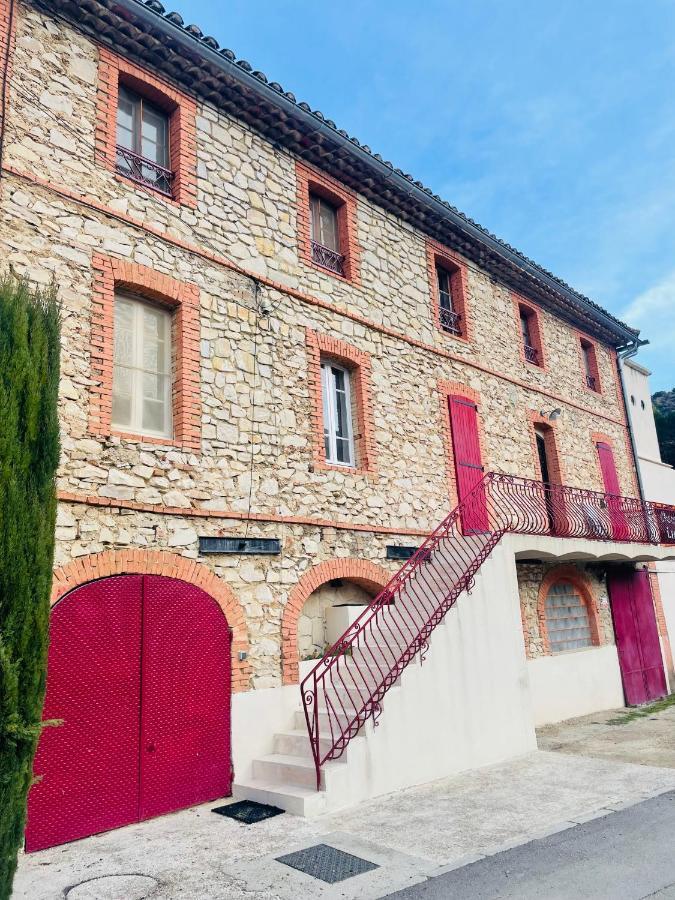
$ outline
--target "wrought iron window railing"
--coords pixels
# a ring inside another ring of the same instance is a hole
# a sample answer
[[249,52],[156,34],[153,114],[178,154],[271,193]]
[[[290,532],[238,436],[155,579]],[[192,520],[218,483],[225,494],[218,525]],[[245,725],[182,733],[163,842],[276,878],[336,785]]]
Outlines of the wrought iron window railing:
[[434,531],[302,681],[301,693],[319,790],[322,764],[340,757],[368,719],[377,719],[382,711],[382,698],[417,654],[425,658],[431,634],[462,592],[472,587],[477,571],[506,532],[593,540],[675,545],[675,507],[643,502],[639,500],[493,473],[489,473]]
[[439,307],[439,315],[441,327],[448,332],[457,335],[461,335],[461,315],[453,310],[443,306]]
[[313,240],[311,242],[311,251],[312,259],[315,263],[340,275],[344,275],[344,267],[345,257],[344,255]]
[[527,361],[536,365],[540,365],[539,356],[538,350],[534,347],[528,344],[524,344],[524,354]]
[[172,195],[172,182],[174,178],[174,173],[154,162],[143,157],[124,147],[116,146],[116,171],[136,182],[168,196]]
[[586,377],[586,383],[588,388],[594,391],[597,391],[597,383],[596,379],[593,375],[587,374]]

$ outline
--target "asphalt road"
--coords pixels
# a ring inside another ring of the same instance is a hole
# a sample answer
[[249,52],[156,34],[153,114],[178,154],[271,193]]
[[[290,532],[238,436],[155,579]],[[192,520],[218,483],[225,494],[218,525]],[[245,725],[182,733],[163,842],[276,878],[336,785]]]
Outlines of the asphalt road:
[[675,900],[675,792],[670,792],[631,807],[479,861],[391,895],[398,900],[441,900],[501,900],[506,897],[518,900],[574,900],[581,898],[601,898],[605,900]]

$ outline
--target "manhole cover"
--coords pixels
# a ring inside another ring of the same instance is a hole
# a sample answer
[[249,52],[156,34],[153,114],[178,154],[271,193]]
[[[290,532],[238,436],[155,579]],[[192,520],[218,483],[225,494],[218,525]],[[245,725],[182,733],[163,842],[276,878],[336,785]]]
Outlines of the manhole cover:
[[155,878],[139,874],[121,874],[119,875],[110,875],[89,879],[73,886],[64,893],[69,900],[145,900],[157,886],[158,882]]
[[212,809],[212,811],[222,816],[231,818],[246,824],[254,824],[284,813],[284,810],[274,806],[262,804],[257,802],[244,800]]
[[371,862],[324,844],[319,844],[278,858],[279,862],[327,883],[335,883],[380,867]]

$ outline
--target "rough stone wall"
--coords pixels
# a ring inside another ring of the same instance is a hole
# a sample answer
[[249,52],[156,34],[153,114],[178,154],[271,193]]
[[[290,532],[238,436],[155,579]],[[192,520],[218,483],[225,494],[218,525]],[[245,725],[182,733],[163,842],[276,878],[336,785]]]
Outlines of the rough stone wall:
[[[560,567],[558,562],[520,563],[516,564],[526,651],[528,658],[532,658],[547,655],[541,633],[538,611],[538,599],[540,587],[544,578],[551,570]],[[606,583],[605,579],[600,577],[595,569],[582,563],[576,563],[572,565],[586,583],[593,597],[599,615],[600,635],[601,644],[615,643],[614,633]]]
[[[280,616],[290,588],[310,564],[351,555],[383,564],[386,543],[414,543],[448,511],[450,504],[438,380],[461,382],[480,392],[486,468],[536,478],[528,411],[562,407],[556,438],[569,484],[603,489],[591,437],[597,431],[611,436],[623,492],[635,493],[608,348],[597,347],[604,394],[598,398],[584,389],[574,329],[547,313],[540,313],[548,364],[546,373],[522,363],[518,349],[519,334],[510,293],[472,266],[468,272],[468,298],[474,323],[472,344],[454,340],[434,327],[424,237],[359,197],[356,204],[362,273],[358,287],[300,262],[297,249],[295,161],[241,124],[200,102],[197,115],[197,207],[174,204],[118,178],[94,158],[98,52],[94,42],[22,2],[19,6],[4,162],[18,172],[5,172],[0,203],[2,260],[40,283],[56,280],[64,306],[61,410],[63,454],[57,485],[66,499],[59,512],[57,564],[108,548],[163,547],[196,559],[199,535],[243,535],[248,511],[261,520],[250,523],[249,536],[282,536],[283,555],[270,558],[209,557],[203,561],[232,586],[248,614],[254,686],[279,684]],[[200,309],[201,453],[115,436],[93,437],[88,424],[91,386],[92,255],[97,253],[136,263],[199,287]],[[307,379],[306,327],[349,343],[371,356],[376,474],[313,470],[312,400]],[[214,254],[317,300],[317,304],[252,279],[214,258]],[[358,524],[362,531],[333,528],[332,523]],[[273,310],[261,316],[256,306],[262,300]]]

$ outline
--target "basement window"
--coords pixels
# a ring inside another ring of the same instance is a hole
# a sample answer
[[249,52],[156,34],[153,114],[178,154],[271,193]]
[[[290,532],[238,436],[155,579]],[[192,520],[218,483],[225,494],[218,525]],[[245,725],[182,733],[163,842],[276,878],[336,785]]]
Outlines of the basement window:
[[553,653],[580,649],[593,645],[591,628],[587,606],[579,592],[571,583],[562,581],[551,585],[546,598],[545,607],[546,625],[550,648]]

